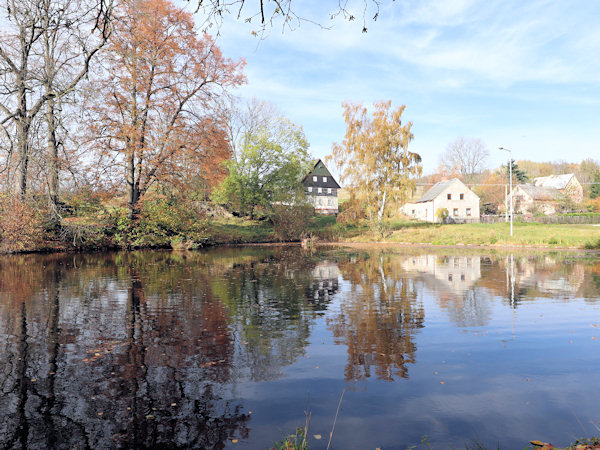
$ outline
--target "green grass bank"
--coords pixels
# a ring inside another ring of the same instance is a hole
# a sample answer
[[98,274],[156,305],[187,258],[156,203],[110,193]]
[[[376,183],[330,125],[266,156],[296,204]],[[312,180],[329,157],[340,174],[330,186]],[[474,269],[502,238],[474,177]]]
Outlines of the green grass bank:
[[[312,219],[307,232],[322,241],[360,243],[391,243],[421,245],[460,246],[526,247],[600,250],[600,226],[590,225],[552,225],[532,223],[514,223],[513,228],[513,237],[510,236],[510,227],[509,223],[485,224],[433,224],[413,222],[388,222],[382,232],[372,230],[366,225],[341,225],[336,223],[334,216],[317,216]],[[252,222],[238,218],[223,221],[215,221],[208,227],[209,240],[215,244],[232,243],[274,242],[273,230],[268,222]]]

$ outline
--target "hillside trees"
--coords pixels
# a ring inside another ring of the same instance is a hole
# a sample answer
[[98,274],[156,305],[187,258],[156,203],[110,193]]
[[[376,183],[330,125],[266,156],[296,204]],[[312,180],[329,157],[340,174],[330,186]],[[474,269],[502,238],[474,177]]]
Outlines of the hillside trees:
[[412,123],[402,124],[401,118],[405,105],[390,111],[392,101],[382,101],[374,104],[373,116],[369,117],[367,108],[359,104],[343,103],[343,113],[347,127],[345,137],[341,143],[335,143],[332,148],[333,157],[341,174],[341,181],[349,186],[351,197],[357,204],[364,205],[364,210],[372,225],[381,227],[384,215],[392,206],[404,203],[415,184],[415,179],[422,171],[420,154],[408,151],[408,146],[413,137],[411,130]]
[[597,172],[594,176],[591,187],[590,188],[590,198],[593,199],[600,197],[600,172]]
[[[93,56],[106,44],[111,32],[112,0],[4,0],[0,5],[7,29],[0,34],[0,111],[1,143],[5,165],[3,172],[3,181],[8,190],[22,197],[26,194],[30,177],[29,170],[30,159],[36,149],[32,137],[32,127],[39,126],[47,133],[47,163],[49,168],[51,201],[55,203],[58,189],[58,147],[54,130],[57,119],[56,105],[66,96],[70,94],[88,72]],[[35,124],[36,118],[45,107],[45,125]]]
[[302,201],[303,188],[300,181],[310,167],[309,145],[302,129],[284,117],[277,117],[266,123],[256,118],[253,123],[258,125],[246,128],[240,140],[236,157],[228,165],[229,173],[214,198],[239,214],[254,218],[259,207],[266,211],[274,204],[296,204]]
[[97,91],[99,95],[92,106],[93,122],[91,133],[95,138],[95,147],[102,158],[115,161],[124,177],[130,214],[134,217],[139,199],[155,184],[174,186],[188,184],[192,178],[211,184],[216,182],[222,174],[221,162],[229,157],[230,153],[223,118],[218,115],[215,101],[229,89],[241,85],[245,80],[241,70],[245,61],[233,61],[224,57],[209,35],[198,36],[191,16],[166,0],[132,0],[121,5],[117,13],[114,37],[111,41]]

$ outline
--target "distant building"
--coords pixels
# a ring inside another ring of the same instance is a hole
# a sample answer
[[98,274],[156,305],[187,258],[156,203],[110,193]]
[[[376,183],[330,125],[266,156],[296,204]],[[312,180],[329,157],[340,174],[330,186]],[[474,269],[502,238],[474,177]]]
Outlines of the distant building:
[[341,188],[320,158],[315,164],[313,168],[302,180],[306,195],[310,202],[314,207],[317,214],[338,214],[338,190]]
[[553,175],[535,178],[533,184],[538,187],[557,189],[560,193],[569,197],[574,203],[579,204],[583,199],[583,189],[575,174],[571,173],[569,174]]
[[545,215],[552,215],[558,212],[561,204],[568,200],[575,204],[579,204],[583,199],[583,190],[582,186],[574,174],[561,174],[535,178],[532,184],[522,184],[515,187],[513,192],[514,206],[515,213],[528,214],[541,213]]
[[531,184],[522,184],[516,186],[513,190],[513,208],[516,213],[527,214],[541,213],[545,215],[551,215],[556,214],[560,200],[564,198],[563,194],[557,189],[549,187],[536,186]]
[[436,211],[445,209],[448,213],[448,221],[453,222],[479,222],[480,215],[479,206],[480,200],[478,196],[463,183],[459,179],[455,178],[450,180],[438,182],[426,192],[418,201],[405,204],[401,209],[404,214],[426,222],[441,222]]

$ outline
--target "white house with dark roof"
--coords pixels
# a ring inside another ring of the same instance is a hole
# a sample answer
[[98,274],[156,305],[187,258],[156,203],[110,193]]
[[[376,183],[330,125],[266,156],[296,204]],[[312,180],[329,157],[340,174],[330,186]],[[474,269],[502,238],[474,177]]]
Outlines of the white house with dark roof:
[[441,220],[436,213],[440,210],[446,209],[448,213],[448,221],[461,222],[479,222],[480,216],[479,206],[480,200],[478,196],[463,183],[458,178],[439,182],[432,186],[417,202],[407,203],[401,209],[404,214],[417,219],[428,222],[440,222]]
[[338,214],[338,190],[341,188],[320,158],[315,164],[313,168],[302,180],[306,195],[310,202],[314,206],[316,214]]

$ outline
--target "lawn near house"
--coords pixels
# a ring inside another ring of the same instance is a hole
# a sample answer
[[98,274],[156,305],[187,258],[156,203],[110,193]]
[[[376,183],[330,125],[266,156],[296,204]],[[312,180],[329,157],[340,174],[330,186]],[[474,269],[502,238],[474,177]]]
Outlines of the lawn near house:
[[532,223],[515,223],[512,238],[510,234],[510,226],[507,222],[497,224],[447,224],[443,225],[427,224],[393,225],[391,234],[385,238],[386,241],[408,243],[423,243],[437,245],[466,245],[543,247],[593,249],[600,249],[600,227],[593,225],[551,225]]
[[[596,225],[566,225],[560,224],[552,225],[532,223],[514,223],[513,237],[510,236],[510,227],[509,223],[485,224],[437,224],[401,221],[392,221],[386,224],[384,234],[370,230],[366,224],[356,225],[337,225],[335,216],[314,216],[306,233],[315,236],[322,242],[331,242],[371,243],[375,242],[420,245],[518,247],[600,249],[600,227]],[[211,235],[209,241],[216,244],[234,243],[268,242],[274,240],[271,225],[267,222],[250,221],[237,218],[214,222],[209,228]]]

